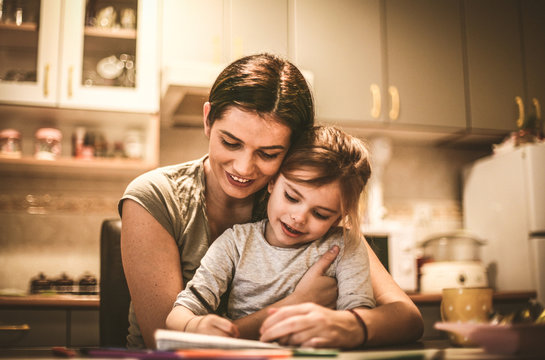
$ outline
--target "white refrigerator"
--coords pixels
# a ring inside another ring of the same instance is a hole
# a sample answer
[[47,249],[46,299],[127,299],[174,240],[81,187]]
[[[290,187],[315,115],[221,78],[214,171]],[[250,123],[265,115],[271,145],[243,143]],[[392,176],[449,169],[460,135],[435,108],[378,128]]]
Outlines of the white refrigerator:
[[487,244],[481,248],[481,258],[488,268],[489,284],[499,291],[520,290],[536,290],[540,303],[545,304],[545,143],[525,144],[505,153],[497,154],[480,159],[463,170],[463,215],[465,228],[486,240]]

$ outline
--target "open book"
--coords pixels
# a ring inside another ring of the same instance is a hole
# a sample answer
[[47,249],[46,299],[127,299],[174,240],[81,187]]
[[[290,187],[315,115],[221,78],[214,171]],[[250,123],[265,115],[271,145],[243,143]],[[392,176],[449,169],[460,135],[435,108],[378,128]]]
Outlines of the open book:
[[183,332],[172,330],[158,329],[155,333],[156,346],[158,350],[200,349],[287,349],[275,343],[268,343],[254,340],[240,339],[228,337],[200,334]]

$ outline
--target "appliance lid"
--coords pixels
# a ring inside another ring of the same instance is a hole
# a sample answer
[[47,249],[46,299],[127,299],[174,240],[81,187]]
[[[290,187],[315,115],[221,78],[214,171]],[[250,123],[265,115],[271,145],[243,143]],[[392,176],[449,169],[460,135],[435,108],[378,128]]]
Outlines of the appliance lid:
[[[204,103],[207,101],[210,89],[217,77],[228,64],[224,63],[200,62],[182,62],[174,66],[167,66],[162,69],[161,80],[161,122],[168,126],[203,127],[203,117],[202,112]],[[303,70],[301,71],[311,88],[314,80],[312,72]]]

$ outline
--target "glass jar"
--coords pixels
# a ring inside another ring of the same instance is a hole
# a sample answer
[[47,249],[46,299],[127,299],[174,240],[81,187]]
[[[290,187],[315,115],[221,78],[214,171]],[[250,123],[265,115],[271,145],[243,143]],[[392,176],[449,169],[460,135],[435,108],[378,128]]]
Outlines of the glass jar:
[[8,158],[21,158],[21,147],[21,136],[20,132],[14,129],[5,129],[0,132],[0,156]]
[[60,156],[61,152],[61,146],[62,134],[59,129],[49,128],[41,128],[36,132],[35,137],[35,156],[37,159],[50,160],[54,160]]

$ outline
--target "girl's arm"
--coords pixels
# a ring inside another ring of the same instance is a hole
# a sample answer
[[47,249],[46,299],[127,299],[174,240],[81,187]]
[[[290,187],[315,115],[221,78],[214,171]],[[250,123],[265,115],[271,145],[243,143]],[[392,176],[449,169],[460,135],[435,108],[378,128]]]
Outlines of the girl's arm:
[[237,327],[230,321],[216,315],[212,314],[201,316],[194,315],[191,311],[183,306],[175,306],[166,319],[166,327],[170,329],[195,333],[232,337],[239,337],[239,333]]
[[170,311],[178,293],[183,289],[183,283],[178,248],[173,238],[144,208],[134,201],[127,199],[123,201],[121,240],[121,247],[123,266],[135,313],[147,348],[155,348],[154,333],[156,329],[165,327],[165,320]]
[[[377,307],[372,309],[358,309],[357,311],[365,322],[368,330],[368,336],[367,345],[385,345],[405,343],[418,340],[423,332],[423,321],[419,310],[405,293],[394,281],[366,242],[369,255],[371,281]],[[338,311],[334,315],[327,309],[320,308],[313,304],[303,304],[278,309],[271,311],[271,315],[263,324],[261,331],[261,340],[266,341],[281,339],[286,343],[292,345],[326,346],[321,334],[325,334],[343,326],[349,326],[345,321],[350,321],[353,327],[358,324],[356,318],[351,314],[351,320],[345,313],[342,319]],[[337,346],[346,345],[341,339]],[[312,337],[316,337],[316,345],[311,341]],[[331,316],[331,321],[326,321],[325,316]]]

